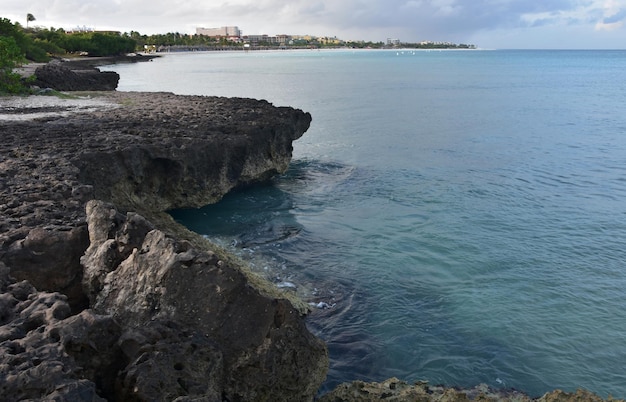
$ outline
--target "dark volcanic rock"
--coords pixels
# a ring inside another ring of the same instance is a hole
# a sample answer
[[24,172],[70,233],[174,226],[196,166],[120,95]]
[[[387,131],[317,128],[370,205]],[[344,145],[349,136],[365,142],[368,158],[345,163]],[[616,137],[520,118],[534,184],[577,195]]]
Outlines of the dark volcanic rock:
[[35,72],[36,79],[33,84],[43,88],[51,88],[60,91],[114,91],[117,87],[119,80],[119,74],[109,71],[101,72],[98,68],[78,65],[70,62],[52,62],[37,68]]

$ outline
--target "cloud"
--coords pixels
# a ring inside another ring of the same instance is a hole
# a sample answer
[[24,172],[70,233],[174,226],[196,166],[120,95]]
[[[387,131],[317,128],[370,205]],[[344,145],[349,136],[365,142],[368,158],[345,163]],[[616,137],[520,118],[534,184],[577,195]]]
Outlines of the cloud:
[[537,37],[533,32],[567,30],[581,35],[600,31],[617,35],[623,32],[626,15],[626,0],[351,0],[294,0],[287,2],[280,0],[188,0],[174,5],[170,0],[32,0],[27,4],[22,0],[3,0],[3,13],[8,12],[8,17],[23,23],[26,13],[33,13],[40,25],[70,28],[84,25],[98,29],[133,30],[148,34],[171,32],[194,33],[196,27],[216,27],[236,24],[247,34],[305,34],[337,36],[346,39],[384,40],[388,37],[396,37],[404,41],[445,40],[468,43],[471,38],[497,36],[504,32]]
[[607,1],[604,6],[604,18],[596,24],[596,30],[602,30],[609,31],[616,30],[622,27],[626,18],[626,5],[622,4],[616,0],[611,1]]
[[606,24],[615,24],[613,23],[623,22],[626,17],[626,9],[623,9],[618,12],[610,16],[605,18],[602,22]]

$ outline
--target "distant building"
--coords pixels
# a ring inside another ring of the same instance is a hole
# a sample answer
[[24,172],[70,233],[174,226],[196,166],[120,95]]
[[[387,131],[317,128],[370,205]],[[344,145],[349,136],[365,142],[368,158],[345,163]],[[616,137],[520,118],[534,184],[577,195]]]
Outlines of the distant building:
[[400,39],[387,38],[387,45],[393,45],[395,46],[400,45]]
[[121,36],[122,33],[119,31],[99,30],[95,30],[92,28],[87,27],[83,26],[84,27],[77,27],[71,30],[65,31],[66,34],[74,34],[95,33],[110,35]]
[[78,26],[70,30],[66,30],[66,33],[79,33],[94,32],[94,29],[90,27],[84,26]]
[[276,42],[283,46],[287,44],[291,41],[292,37],[290,35],[282,34],[278,34],[280,35],[276,35]]
[[262,35],[246,35],[242,37],[243,41],[246,43],[248,43],[253,46],[256,46],[262,43],[264,44],[271,43],[270,38],[268,35],[264,34]]
[[230,37],[237,38],[241,37],[242,33],[240,29],[236,26],[225,26],[227,27],[213,28],[199,28],[201,27],[196,28],[196,34],[201,35],[212,37],[224,37],[228,38]]
[[340,45],[344,43],[345,42],[335,36],[333,37],[319,37],[318,39],[319,43],[326,45]]
[[313,36],[309,35],[293,35],[292,38],[294,40],[299,40],[310,41],[317,40],[317,38]]

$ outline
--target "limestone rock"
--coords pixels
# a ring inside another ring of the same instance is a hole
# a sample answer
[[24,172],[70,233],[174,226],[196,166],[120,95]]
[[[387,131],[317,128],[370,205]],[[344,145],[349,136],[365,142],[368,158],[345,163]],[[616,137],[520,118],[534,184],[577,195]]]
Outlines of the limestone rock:
[[186,330],[171,322],[154,321],[139,329],[127,331],[120,340],[121,347],[130,362],[120,374],[120,379],[117,386],[116,399],[120,401],[171,401],[186,397],[195,400],[222,401],[223,357],[217,346],[203,334]]
[[[195,250],[187,243],[176,240],[155,229],[145,233],[138,231],[134,233],[141,238],[141,246],[137,248],[104,277],[102,289],[97,294],[93,307],[96,312],[113,316],[125,328],[140,329],[156,321],[173,322],[196,338],[207,337],[224,358],[222,391],[230,400],[266,400],[276,401],[311,400],[324,379],[328,363],[325,345],[307,331],[298,311],[287,300],[273,299],[263,295],[249,285],[246,278],[239,270],[220,260],[210,252]],[[112,206],[98,201],[90,201],[87,208],[91,215],[117,217],[111,210]],[[98,244],[92,244],[83,261],[89,264],[108,263],[106,259],[91,257],[100,253]],[[109,249],[118,249],[120,235],[111,233],[108,239],[100,238],[100,246]],[[102,228],[89,226],[90,232],[103,233],[116,224],[88,217],[89,222],[98,222]],[[205,355],[210,358],[203,366],[210,366],[218,360],[209,347]],[[107,266],[103,268],[89,267],[84,272],[103,273],[111,268]],[[188,363],[180,363],[178,367],[194,367]],[[138,243],[137,238],[126,238],[131,243]],[[118,230],[123,231],[127,222],[123,222]],[[182,346],[181,355],[189,349]],[[163,358],[170,362],[172,356]],[[128,375],[134,378],[132,369]]]
[[59,291],[69,296],[74,302],[73,307],[84,306],[84,301],[81,284],[82,270],[79,260],[87,246],[87,227],[83,225],[64,231],[47,230],[41,227],[36,227],[30,230],[24,239],[13,242],[7,249],[3,259],[9,266],[14,267],[11,272],[12,276],[20,280],[27,280],[39,290],[52,291]]
[[[461,402],[472,401],[495,402],[601,402],[605,400],[589,391],[579,389],[573,393],[557,390],[547,393],[539,398],[532,398],[518,391],[511,389],[494,389],[482,384],[475,387],[466,389],[446,387],[438,385],[431,385],[425,381],[418,381],[413,385],[393,377],[382,382],[374,382],[368,383],[361,381],[340,384],[335,389],[319,398],[317,402],[373,402],[382,400],[392,402]],[[622,401],[608,398],[607,401],[616,402]]]
[[138,328],[122,328],[113,317],[86,310],[72,316],[65,296],[58,293],[39,292],[25,281],[17,282],[9,276],[9,269],[0,262],[0,400],[18,400],[103,401],[108,400],[131,401],[169,401],[179,398],[191,397],[209,401],[221,401],[223,386],[223,356],[217,346],[202,332],[177,325],[173,321],[153,320]]
[[9,269],[0,262],[0,394],[3,400],[44,399],[68,401],[77,400],[104,401],[97,393],[98,381],[104,389],[110,388],[114,363],[119,360],[114,346],[118,336],[119,328],[110,318],[98,316],[87,310],[76,316],[70,316],[70,309],[65,296],[58,293],[39,292],[25,281],[17,282],[8,275]]
[[90,228],[89,234],[90,245],[81,260],[84,269],[82,278],[83,290],[92,303],[96,302],[96,297],[103,287],[106,275],[117,268],[120,263],[127,258],[135,249],[140,247],[145,236],[148,232],[154,229],[153,225],[140,215],[130,212],[125,216],[119,213],[112,205],[94,200],[87,204],[87,221]]
[[[178,96],[166,93],[124,93],[110,92],[93,94],[99,98],[100,109],[94,110],[90,101],[86,109],[72,114],[63,113],[40,120],[0,121],[3,140],[0,146],[0,260],[10,266],[15,277],[30,281],[40,290],[65,293],[74,312],[88,306],[88,300],[82,292],[80,258],[90,243],[85,225],[85,202],[97,196],[126,211],[162,211],[173,208],[202,206],[217,201],[233,188],[266,179],[287,169],[291,157],[292,143],[308,129],[311,119],[309,114],[292,108],[276,107],[264,101],[193,96]],[[123,253],[129,253],[135,245],[128,245]]]
[[[581,389],[579,389],[574,392],[567,392],[560,390],[555,390],[547,393],[537,400],[539,402],[601,402],[605,400],[599,396],[591,392]],[[623,402],[623,400],[608,398],[607,401],[618,402]]]
[[[198,97],[185,97],[186,102],[181,108],[180,97],[169,94],[151,94],[152,102],[137,102],[137,94],[122,93],[118,95],[119,102],[130,102],[131,106],[110,110],[104,115],[95,116],[93,129],[90,133],[97,142],[84,138],[91,144],[71,160],[80,170],[79,181],[94,186],[95,198],[114,202],[117,207],[128,210],[164,211],[172,208],[198,207],[217,202],[233,188],[266,180],[287,170],[292,154],[292,142],[301,136],[309,127],[312,117],[307,113],[289,108],[275,107],[268,102],[259,100]],[[129,117],[129,107],[134,110]]]
[[35,71],[35,75],[36,79],[34,84],[43,88],[51,88],[60,91],[112,91],[116,89],[119,81],[119,74],[109,71],[102,72],[96,68],[74,65],[71,63],[49,63],[39,67]]
[[264,180],[287,169],[294,141],[310,127],[311,115],[291,108],[277,108],[264,101],[207,97],[184,97],[161,93],[152,94],[110,92],[98,93],[100,109],[54,109],[39,120],[0,120],[3,141],[0,145],[0,268],[0,381],[0,395],[11,400],[29,399],[80,400],[206,400],[311,401],[323,379],[329,364],[325,345],[308,332],[299,313],[288,301],[262,294],[232,262],[171,235],[173,222],[157,226],[143,216],[178,207],[195,207],[217,201],[233,188]]

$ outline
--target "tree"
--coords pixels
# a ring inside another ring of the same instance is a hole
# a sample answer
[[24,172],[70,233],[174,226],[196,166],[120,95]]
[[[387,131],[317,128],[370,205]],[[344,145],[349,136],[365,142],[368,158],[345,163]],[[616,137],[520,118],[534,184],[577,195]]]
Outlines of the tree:
[[13,72],[13,69],[19,65],[24,59],[24,55],[13,37],[5,36],[0,36],[0,93],[20,93],[26,91],[26,87],[22,84],[20,75]]
[[36,20],[33,14],[29,13],[28,13],[26,18],[27,22],[26,26],[28,29],[28,23],[32,21],[35,21]]

